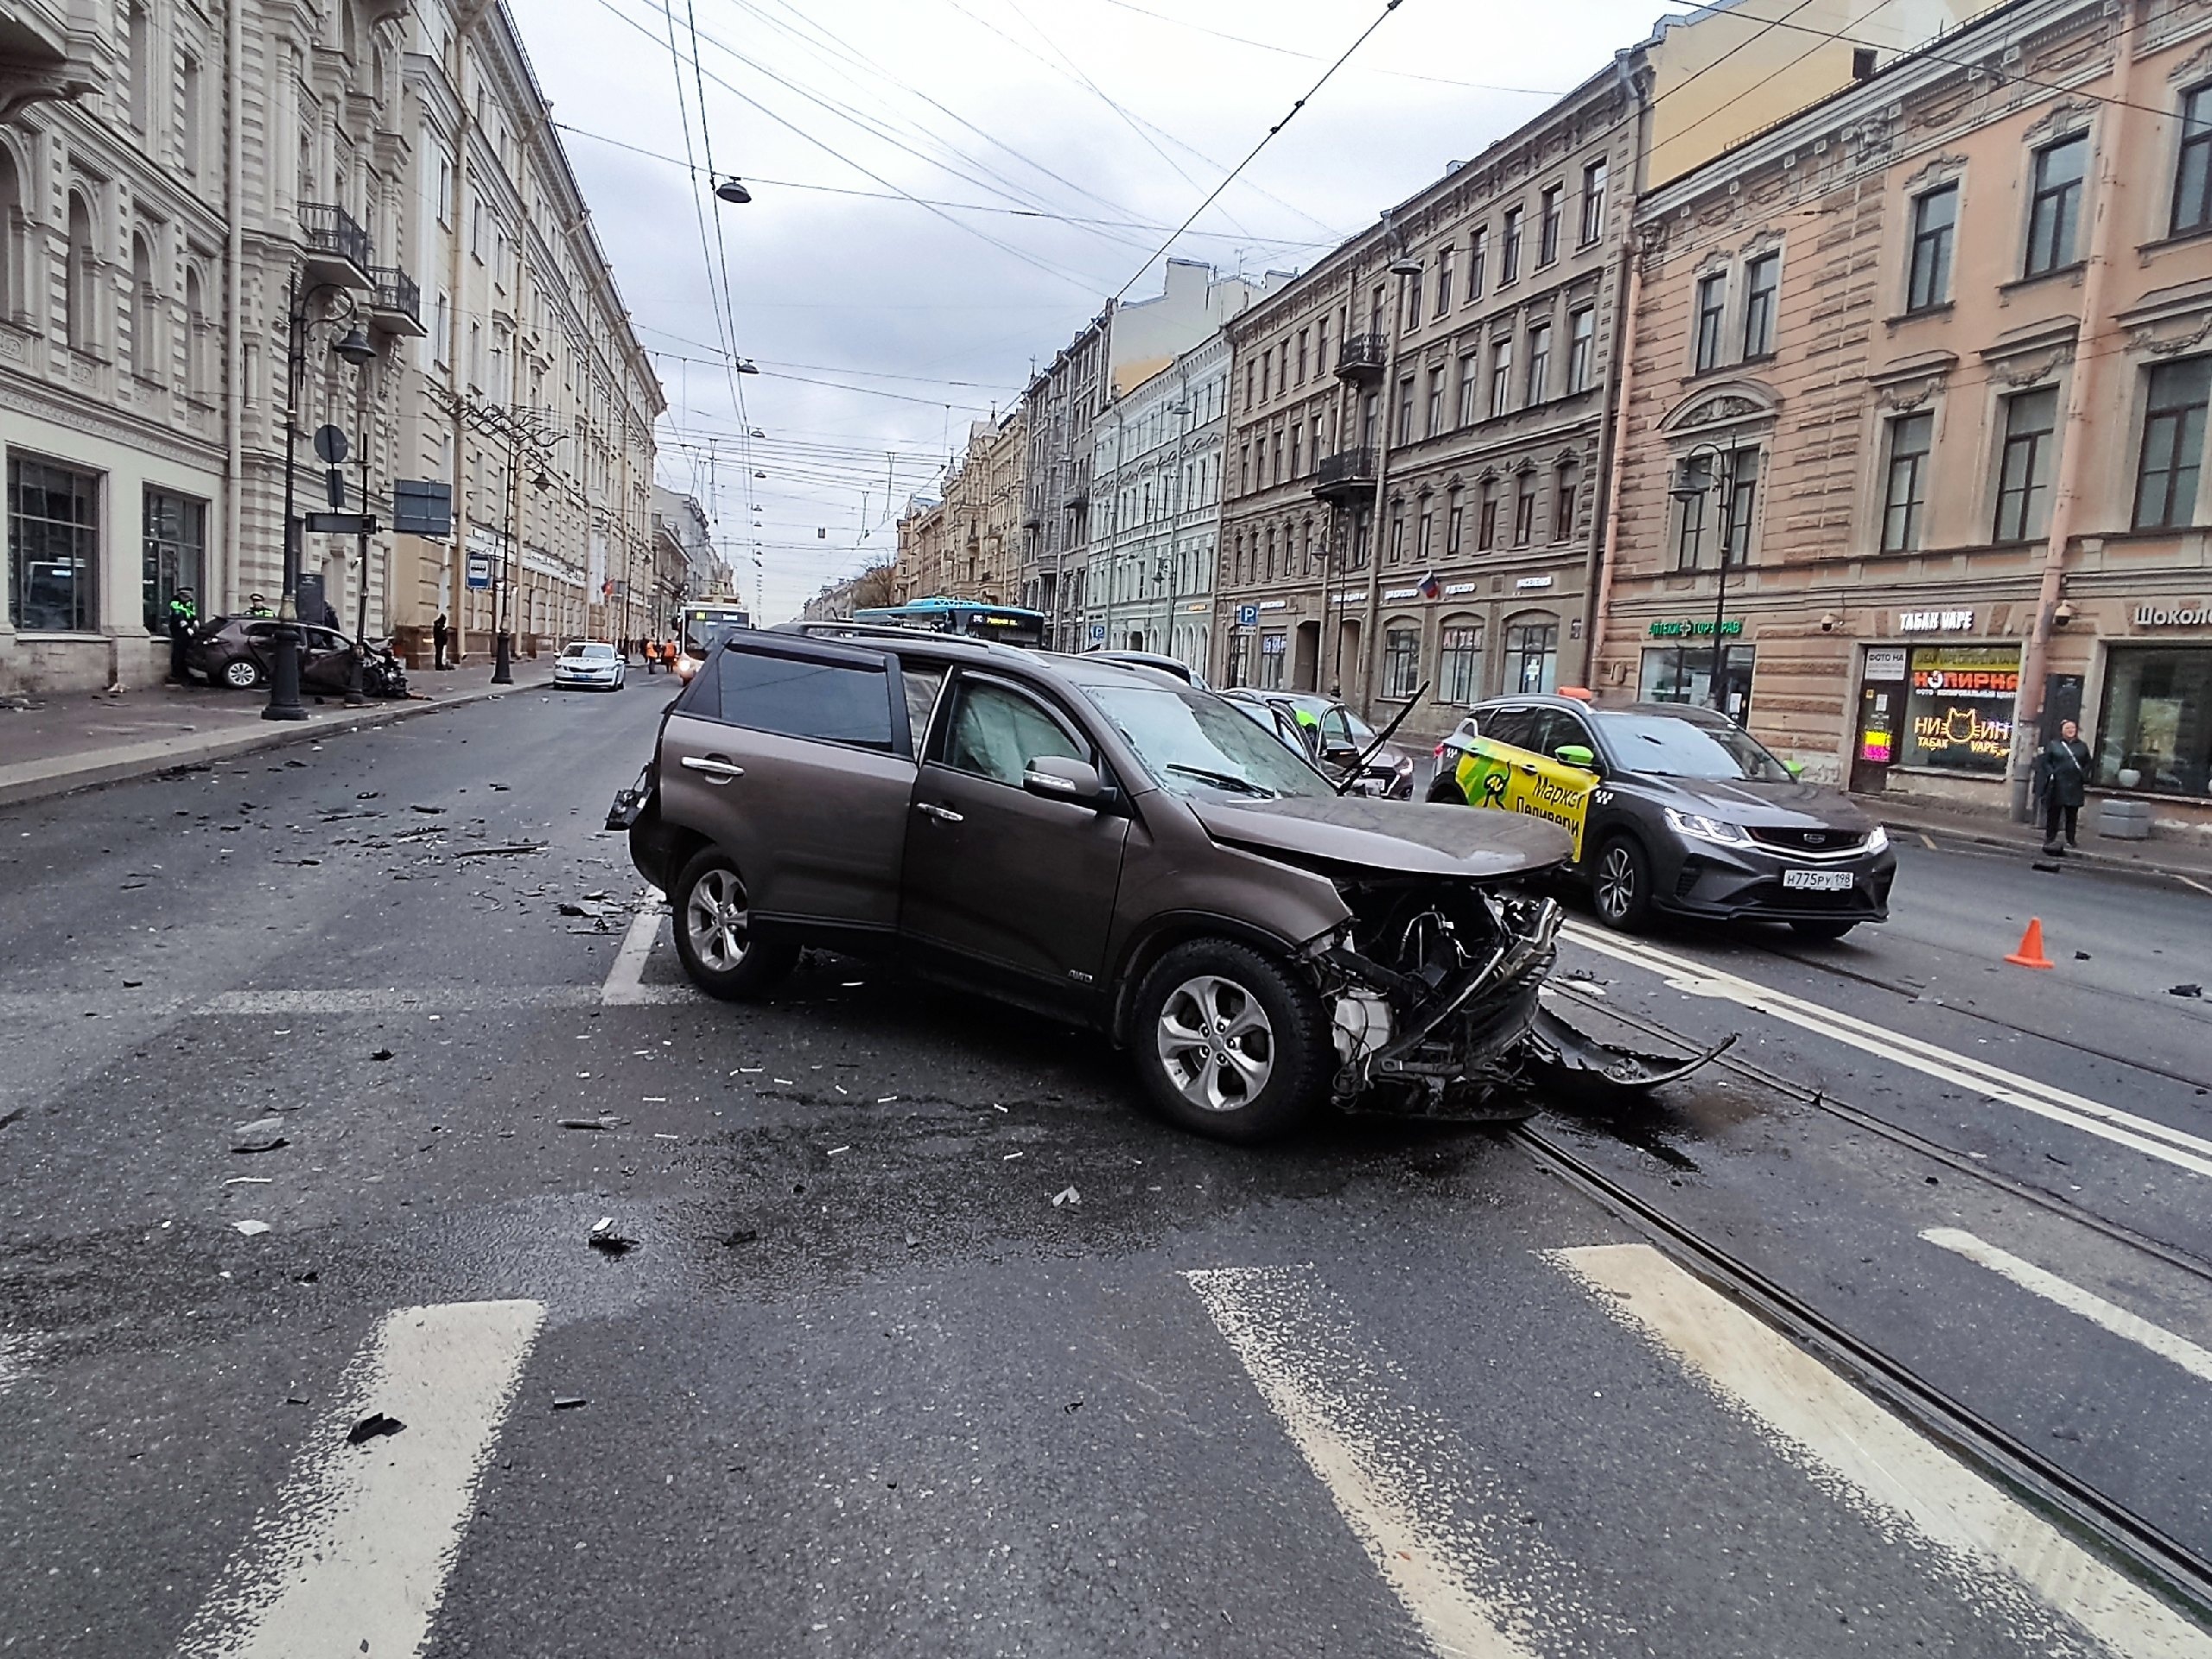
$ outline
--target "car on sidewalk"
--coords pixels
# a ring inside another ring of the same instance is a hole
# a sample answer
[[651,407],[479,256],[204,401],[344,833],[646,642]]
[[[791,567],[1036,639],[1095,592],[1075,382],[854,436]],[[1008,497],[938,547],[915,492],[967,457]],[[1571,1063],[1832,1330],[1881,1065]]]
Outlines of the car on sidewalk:
[[1805,782],[1728,717],[1714,710],[1671,702],[1600,706],[1579,697],[1520,695],[1479,704],[1441,746],[1429,801],[1484,807],[1556,823],[1572,836],[1571,871],[1590,887],[1599,919],[1612,929],[1638,930],[1656,915],[1784,922],[1808,938],[1837,939],[1861,923],[1885,921],[1897,862],[1884,829],[1836,789]]
[[690,980],[717,998],[759,997],[790,971],[802,945],[894,957],[935,978],[1104,1033],[1129,1052],[1148,1098],[1172,1121],[1222,1139],[1249,1142],[1284,1132],[1325,1103],[1448,1116],[1527,1116],[1532,1081],[1550,1066],[1648,1081],[1536,1007],[1560,911],[1523,884],[1567,856],[1567,832],[1539,820],[1443,812],[1418,803],[1343,798],[1318,767],[1222,699],[1154,668],[896,630],[798,626],[728,639],[671,703],[639,783],[617,798],[607,823],[628,830],[632,861],[671,903],[677,951]]
[[613,643],[576,640],[567,643],[555,661],[552,678],[555,687],[573,687],[614,691],[622,690],[626,679],[626,663]]
[[1377,745],[1377,734],[1340,701],[1326,696],[1243,687],[1222,693],[1262,726],[1279,734],[1292,732],[1333,782],[1341,783],[1357,765],[1359,770],[1358,793],[1395,799],[1412,799],[1419,761],[1415,750],[1391,741]]
[[[186,666],[216,686],[244,690],[266,686],[274,670],[277,620],[267,617],[218,615],[207,619],[194,631],[187,646]],[[304,691],[343,694],[348,688],[352,672],[353,641],[333,629],[299,623],[301,687]]]

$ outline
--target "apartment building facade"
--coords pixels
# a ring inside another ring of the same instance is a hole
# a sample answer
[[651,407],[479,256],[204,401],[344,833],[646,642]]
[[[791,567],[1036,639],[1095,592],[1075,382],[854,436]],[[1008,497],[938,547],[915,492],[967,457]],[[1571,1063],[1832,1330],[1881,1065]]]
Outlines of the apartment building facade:
[[[156,682],[166,671],[165,610],[176,588],[192,588],[203,614],[283,592],[287,410],[297,410],[291,458],[295,513],[327,507],[326,470],[308,440],[325,425],[345,435],[347,505],[367,509],[388,524],[396,479],[452,480],[461,512],[530,524],[507,563],[517,629],[556,631],[556,605],[531,593],[588,588],[585,522],[613,486],[588,485],[577,445],[543,444],[521,466],[501,442],[498,480],[485,473],[486,445],[452,414],[454,345],[468,318],[526,329],[533,312],[518,287],[467,289],[430,224],[474,199],[461,174],[464,111],[506,126],[511,156],[537,155],[540,185],[505,204],[518,243],[562,227],[579,327],[620,372],[632,421],[620,447],[626,469],[648,481],[658,397],[568,178],[509,14],[495,4],[451,15],[437,1],[346,0],[317,13],[245,3],[213,13],[182,0],[23,0],[0,48],[0,456],[7,484],[0,690],[54,690]],[[468,588],[455,550],[385,531],[372,539],[302,534],[298,562],[346,626],[424,632],[437,609],[488,629],[489,593]],[[357,331],[374,353],[357,367],[331,350]],[[525,341],[500,396],[533,385]],[[433,105],[454,138],[441,186]],[[429,558],[452,582],[421,577]]]
[[1334,692],[1386,720],[1422,692],[1408,723],[1414,732],[1449,728],[1469,702],[1503,690],[1551,690],[1583,674],[1585,604],[1595,549],[1628,200],[1632,198],[1646,84],[1633,54],[1399,207],[1229,326],[1233,362],[1217,576],[1215,658],[1228,682]]
[[899,521],[896,589],[900,601],[933,596],[975,599],[992,603],[1005,603],[1021,575],[1020,540],[1024,499],[1021,480],[1028,447],[1024,412],[1019,408],[1003,417],[971,423],[965,453],[948,476],[941,498],[917,498]]
[[1113,401],[1096,424],[1093,467],[1098,517],[1085,595],[1084,643],[1170,654],[1204,675],[1207,668],[1211,631],[1213,575],[1219,518],[1223,448],[1227,425],[1230,349],[1226,334],[1217,331]]
[[1649,194],[1643,207],[1616,549],[1600,619],[1599,687],[1725,705],[1811,777],[1995,812],[2018,807],[2032,749],[2061,717],[2077,717],[2095,755],[2099,792],[2142,798],[2167,830],[2212,834],[2212,505],[2202,495],[2212,338],[2212,14],[2193,7],[2018,0]]

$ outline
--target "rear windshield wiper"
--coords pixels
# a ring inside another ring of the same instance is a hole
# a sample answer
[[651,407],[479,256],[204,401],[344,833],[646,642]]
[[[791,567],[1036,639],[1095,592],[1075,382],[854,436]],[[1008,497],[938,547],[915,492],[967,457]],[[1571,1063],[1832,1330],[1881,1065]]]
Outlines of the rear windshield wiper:
[[1195,779],[1226,791],[1255,796],[1262,798],[1275,798],[1275,792],[1240,776],[1174,763],[1165,763],[1163,770]]

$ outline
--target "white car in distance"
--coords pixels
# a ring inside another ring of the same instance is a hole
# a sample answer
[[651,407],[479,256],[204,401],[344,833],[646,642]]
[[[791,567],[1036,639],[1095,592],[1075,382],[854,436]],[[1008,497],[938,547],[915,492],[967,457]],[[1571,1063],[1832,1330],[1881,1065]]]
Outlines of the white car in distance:
[[626,663],[611,643],[578,640],[567,644],[554,664],[554,685],[620,691],[624,686]]

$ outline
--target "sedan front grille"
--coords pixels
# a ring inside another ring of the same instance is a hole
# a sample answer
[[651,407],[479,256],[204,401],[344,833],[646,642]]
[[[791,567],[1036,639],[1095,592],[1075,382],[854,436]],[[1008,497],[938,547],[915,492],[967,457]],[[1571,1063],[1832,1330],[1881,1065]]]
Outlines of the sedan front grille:
[[1819,827],[1748,827],[1748,833],[1757,843],[1809,858],[1833,858],[1854,855],[1862,849],[1867,839],[1866,832]]

